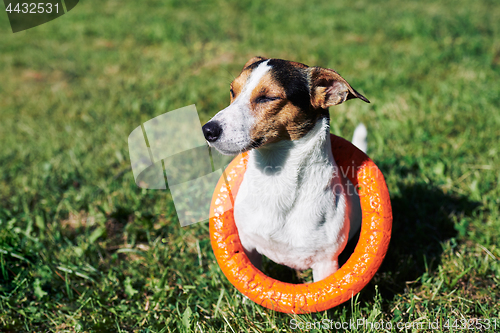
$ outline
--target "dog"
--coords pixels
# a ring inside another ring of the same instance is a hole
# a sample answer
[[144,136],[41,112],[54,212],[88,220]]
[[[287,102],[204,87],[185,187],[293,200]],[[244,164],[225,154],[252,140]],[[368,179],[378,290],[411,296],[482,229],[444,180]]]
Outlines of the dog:
[[[361,211],[358,197],[343,171],[338,169],[331,150],[329,107],[357,98],[369,103],[368,99],[355,90],[335,70],[318,67],[309,67],[301,63],[277,59],[254,57],[247,62],[239,76],[230,84],[231,103],[203,126],[203,133],[209,145],[223,154],[234,155],[248,151],[249,156],[247,168],[234,204],[234,216],[240,240],[246,254],[254,266],[260,269],[262,254],[277,263],[299,270],[312,269],[314,281],[320,281],[338,270],[338,257],[348,240],[361,226]],[[366,129],[361,123],[354,132],[353,143],[366,152]]]

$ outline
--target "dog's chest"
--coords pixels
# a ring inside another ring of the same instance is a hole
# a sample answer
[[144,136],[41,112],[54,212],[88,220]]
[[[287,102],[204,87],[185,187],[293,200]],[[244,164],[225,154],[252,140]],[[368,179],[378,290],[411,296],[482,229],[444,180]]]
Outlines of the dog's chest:
[[254,248],[274,261],[298,269],[308,269],[315,262],[326,260],[344,244],[346,233],[345,213],[346,209],[346,200],[340,180],[334,176],[334,163],[312,163],[304,168],[285,164],[280,167],[256,168],[251,156],[249,164],[235,202],[234,216],[242,244],[248,249]]

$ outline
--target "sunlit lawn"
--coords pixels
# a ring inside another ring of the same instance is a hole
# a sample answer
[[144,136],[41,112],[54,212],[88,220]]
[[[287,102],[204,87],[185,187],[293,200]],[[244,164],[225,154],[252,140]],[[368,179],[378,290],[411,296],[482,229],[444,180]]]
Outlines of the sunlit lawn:
[[[395,332],[399,323],[439,322],[441,328],[457,319],[476,319],[486,332],[486,319],[500,327],[500,52],[500,5],[497,0],[464,1],[246,1],[87,1],[80,2],[69,14],[44,25],[12,35],[6,14],[0,16],[0,331],[142,332],[289,331],[293,323],[317,322],[328,318],[340,323],[358,319],[391,323]],[[127,140],[131,131],[145,121],[171,110],[195,103],[203,123],[229,103],[229,84],[249,58],[255,55],[282,58],[336,69],[373,103],[353,101],[331,109],[332,132],[350,139],[354,127],[361,121],[369,128],[369,154],[384,172],[390,190],[394,214],[393,240],[381,269],[365,289],[350,302],[316,315],[291,316],[267,310],[244,298],[220,272],[210,246],[207,223],[180,228],[169,191],[138,189],[130,169]],[[362,326],[348,332],[364,331]]]

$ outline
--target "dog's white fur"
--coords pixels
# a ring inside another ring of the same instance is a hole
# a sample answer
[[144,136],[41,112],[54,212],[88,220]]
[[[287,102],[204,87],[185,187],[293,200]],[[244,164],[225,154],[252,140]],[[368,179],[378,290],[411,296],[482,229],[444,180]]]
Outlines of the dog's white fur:
[[[346,182],[342,179],[332,155],[327,119],[323,118],[316,125],[305,137],[294,141],[280,141],[249,152],[249,162],[240,190],[244,195],[238,193],[235,203],[234,215],[241,242],[250,257],[255,257],[255,252],[265,255],[275,262],[300,270],[312,268],[314,281],[321,280],[338,269],[337,257],[347,243],[350,226],[349,222],[353,205],[345,190]],[[283,157],[286,157],[286,162],[282,164]]]
[[[275,262],[300,270],[312,268],[314,281],[319,281],[338,270],[338,256],[351,236],[358,230],[361,222],[359,200],[352,185],[345,177],[347,170],[339,170],[331,152],[330,127],[327,118],[320,118],[310,132],[298,140],[284,140],[268,144],[249,151],[248,166],[235,201],[234,216],[240,239],[246,253],[254,264],[259,267],[261,253]],[[250,113],[250,94],[258,84],[263,75],[269,71],[268,61],[264,61],[253,70],[243,90],[227,108],[221,111],[212,119],[220,123],[223,129],[223,134],[217,141],[209,143],[224,154],[236,154],[248,147],[251,141],[249,132],[255,120]],[[354,141],[362,150],[366,150],[366,128],[363,126],[356,129]]]

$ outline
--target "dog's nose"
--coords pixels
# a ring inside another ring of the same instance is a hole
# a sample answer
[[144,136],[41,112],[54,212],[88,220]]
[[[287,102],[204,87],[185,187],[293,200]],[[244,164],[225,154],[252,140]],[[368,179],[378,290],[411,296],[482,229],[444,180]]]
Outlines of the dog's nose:
[[222,128],[218,122],[214,121],[209,121],[211,122],[206,123],[202,128],[204,135],[207,141],[212,142],[216,141],[220,136],[222,133]]

